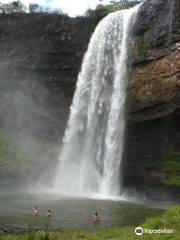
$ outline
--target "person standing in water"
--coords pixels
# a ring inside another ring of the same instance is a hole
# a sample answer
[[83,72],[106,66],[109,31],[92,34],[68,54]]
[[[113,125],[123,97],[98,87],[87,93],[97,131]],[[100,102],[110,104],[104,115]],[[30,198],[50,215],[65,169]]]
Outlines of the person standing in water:
[[48,209],[47,216],[48,218],[52,216],[51,213],[50,209],[49,211]]
[[99,224],[100,222],[100,217],[96,211],[93,216],[92,223],[95,224]]
[[38,207],[36,205],[32,210],[32,215],[34,216],[38,216]]

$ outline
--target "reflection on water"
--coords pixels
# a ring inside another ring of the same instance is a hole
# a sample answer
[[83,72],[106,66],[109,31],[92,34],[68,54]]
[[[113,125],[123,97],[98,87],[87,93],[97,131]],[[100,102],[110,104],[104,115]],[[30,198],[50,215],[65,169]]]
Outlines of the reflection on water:
[[[13,194],[1,193],[0,198],[0,225],[14,224],[22,226],[27,225],[30,227],[51,228],[55,229],[76,228],[81,228],[90,229],[92,226],[91,221],[93,213],[96,211],[100,214],[102,220],[100,226],[101,227],[115,227],[127,225],[136,225],[141,222],[148,217],[157,215],[165,211],[159,207],[155,204],[141,204],[122,201],[103,200],[83,199],[68,199],[57,196],[43,195],[24,194],[20,193]],[[32,217],[32,208],[37,205],[39,209],[39,213],[38,217]],[[50,209],[52,213],[52,217],[48,221],[46,215],[48,209]]]

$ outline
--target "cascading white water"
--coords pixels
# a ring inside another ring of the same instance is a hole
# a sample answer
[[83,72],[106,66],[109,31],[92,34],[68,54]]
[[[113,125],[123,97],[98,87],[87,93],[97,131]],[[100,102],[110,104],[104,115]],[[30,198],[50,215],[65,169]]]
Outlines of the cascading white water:
[[128,55],[128,45],[130,42],[130,30],[137,11],[138,7],[132,9],[120,11],[110,14],[99,23],[90,41],[87,52],[84,58],[81,71],[78,77],[76,89],[70,112],[68,123],[63,141],[63,144],[59,159],[60,163],[57,175],[55,178],[55,191],[61,194],[70,195],[80,195],[89,196],[98,195],[106,197],[120,194],[120,168],[123,146],[124,118],[124,106],[127,81]]

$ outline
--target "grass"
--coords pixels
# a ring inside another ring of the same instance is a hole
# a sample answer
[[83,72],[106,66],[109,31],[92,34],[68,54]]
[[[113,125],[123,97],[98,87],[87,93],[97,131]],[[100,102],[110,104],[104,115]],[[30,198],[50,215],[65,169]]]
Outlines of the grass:
[[168,186],[171,186],[180,187],[180,152],[176,151],[172,150],[174,151],[170,151],[167,153],[166,154],[164,158],[164,161],[162,169],[163,171],[167,172],[167,179],[162,180],[161,182]]
[[175,186],[180,187],[180,176],[172,176],[174,177],[170,177],[165,180],[162,180],[162,182],[169,186]]
[[152,233],[152,234],[145,233],[140,236],[136,236],[134,231],[135,227],[129,226],[120,228],[102,229],[98,229],[93,231],[77,230],[68,230],[61,233],[56,231],[52,232],[42,231],[34,233],[18,235],[5,235],[0,236],[0,240],[134,240],[138,239],[147,240],[180,240],[180,206],[178,206],[166,211],[162,216],[149,218],[142,224],[142,228],[151,229],[172,229],[174,232],[167,234],[156,234]]
[[171,165],[180,170],[180,152],[176,151],[171,151],[169,152],[171,153],[167,154],[166,159],[166,163]]

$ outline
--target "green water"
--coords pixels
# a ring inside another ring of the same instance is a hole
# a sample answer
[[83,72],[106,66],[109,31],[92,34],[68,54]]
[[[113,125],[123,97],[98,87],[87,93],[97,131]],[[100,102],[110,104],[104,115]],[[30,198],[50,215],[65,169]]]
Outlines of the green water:
[[[164,211],[161,204],[139,203],[133,203],[125,201],[100,200],[86,199],[72,199],[62,198],[58,196],[25,194],[21,193],[1,193],[0,198],[0,226],[16,224],[14,225],[23,226],[45,228],[57,229],[76,228],[81,228],[90,229],[93,227],[91,221],[93,213],[97,211],[101,217],[101,222],[99,227],[116,227],[128,225],[138,225],[146,219],[147,217],[159,215]],[[36,218],[32,216],[32,208],[37,205],[39,209],[39,214]],[[50,220],[47,220],[46,214],[48,209],[50,209],[52,213]]]

